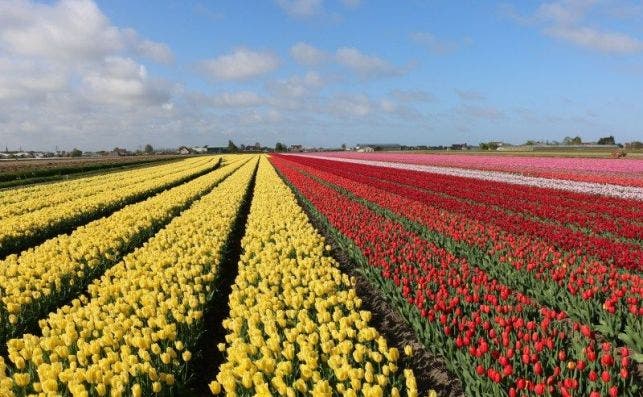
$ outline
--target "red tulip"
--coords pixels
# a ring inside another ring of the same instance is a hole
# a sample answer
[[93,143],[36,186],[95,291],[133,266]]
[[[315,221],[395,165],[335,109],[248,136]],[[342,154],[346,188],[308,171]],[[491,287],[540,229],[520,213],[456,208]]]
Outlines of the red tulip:
[[601,375],[602,382],[609,383],[611,379],[610,373],[607,371],[603,371]]
[[612,386],[609,390],[609,395],[612,397],[617,397],[618,395],[618,387],[616,386]]
[[540,383],[535,385],[534,390],[535,394],[539,395],[543,395],[545,391],[545,385]]

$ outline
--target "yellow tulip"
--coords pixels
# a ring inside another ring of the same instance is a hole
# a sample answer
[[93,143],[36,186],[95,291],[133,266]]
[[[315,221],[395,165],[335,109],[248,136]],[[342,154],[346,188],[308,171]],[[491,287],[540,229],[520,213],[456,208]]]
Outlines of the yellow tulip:
[[[253,197],[242,244],[243,253],[238,264],[238,274],[229,297],[230,317],[222,322],[228,333],[225,337],[226,344],[218,347],[227,354],[216,378],[220,382],[234,373],[241,381],[255,371],[274,375],[270,382],[273,393],[283,395],[309,392],[314,395],[345,394],[388,395],[393,392],[393,384],[414,385],[409,379],[413,372],[397,373],[398,350],[391,348],[377,330],[369,325],[373,317],[369,311],[360,309],[362,304],[354,289],[355,279],[339,272],[337,263],[329,255],[331,248],[312,226],[292,193],[266,161],[261,160],[258,168]],[[298,365],[299,377],[284,388],[282,381],[292,374],[293,365]],[[255,382],[249,392],[259,395],[264,393],[266,384]],[[335,374],[332,384],[322,376],[324,367]],[[248,357],[254,357],[256,368],[247,365]],[[356,363],[368,370],[350,367]],[[232,381],[226,392],[234,390]],[[379,364],[376,370],[371,361]],[[404,387],[404,392],[415,392]],[[362,380],[376,384],[370,386]]]
[[213,381],[209,383],[209,388],[212,394],[216,395],[220,394],[222,390],[221,385],[220,383],[216,381]]

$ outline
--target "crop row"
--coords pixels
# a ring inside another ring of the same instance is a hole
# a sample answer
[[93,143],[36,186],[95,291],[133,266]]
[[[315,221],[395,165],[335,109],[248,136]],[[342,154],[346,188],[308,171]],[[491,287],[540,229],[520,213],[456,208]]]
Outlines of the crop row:
[[2,204],[0,219],[0,255],[16,252],[21,249],[34,245],[34,242],[53,236],[70,228],[104,215],[127,204],[132,203],[201,175],[215,168],[221,158],[211,157],[206,159],[200,158],[192,159],[176,164],[163,165],[146,170],[137,170],[111,174],[88,179],[39,186],[32,189],[21,189],[17,191],[7,191],[15,202]]
[[[170,174],[187,170],[196,166],[203,165],[217,159],[212,157],[202,158],[190,158],[174,163],[100,174],[83,178],[49,184],[34,184],[26,187],[0,191],[0,219],[10,216],[18,215],[83,197],[95,195],[111,189],[124,187],[151,178],[161,177]],[[48,200],[42,200],[42,196],[48,196]]]
[[535,156],[526,157],[522,156],[512,156],[453,154],[446,156],[442,154],[426,154],[368,153],[342,152],[340,153],[324,153],[324,156],[331,156],[341,158],[376,160],[382,161],[455,168],[467,170],[477,170],[496,171],[543,178],[606,184],[614,184],[635,187],[643,187],[643,181],[640,176],[643,172],[643,167],[638,159],[575,158]]
[[[632,262],[641,260],[640,248],[643,241],[643,225],[640,220],[643,214],[638,201],[606,197],[597,200],[591,195],[481,180],[474,180],[478,189],[470,189],[472,179],[448,175],[360,164],[347,164],[339,168],[337,162],[320,159],[296,157],[298,161],[311,162],[321,168],[331,168],[338,171],[361,175],[402,185],[408,188],[424,191],[432,200],[453,212],[472,213],[479,217],[486,217],[484,221],[519,223],[523,229],[528,229],[530,233],[554,242],[564,248],[578,247],[604,259],[614,259],[625,266],[633,266]],[[615,238],[628,238],[640,244],[616,241]],[[615,253],[622,253],[616,257],[610,256]]]
[[365,274],[380,286],[410,322],[429,349],[448,358],[453,371],[463,380],[468,394],[516,395],[524,394],[636,395],[636,382],[630,373],[634,367],[628,348],[618,348],[608,341],[601,341],[588,325],[571,320],[565,313],[548,307],[498,281],[464,257],[458,257],[407,229],[402,224],[375,212],[354,200],[302,173],[281,157],[272,162],[301,194],[317,208],[321,216],[354,244],[353,257],[363,263]]
[[26,250],[19,255],[10,255],[0,263],[0,342],[25,331],[36,321],[61,304],[80,293],[88,283],[154,234],[194,201],[209,191],[242,165],[240,161],[206,174],[182,185],[163,192],[144,201],[129,205],[107,217],[86,224],[68,235],[60,235],[34,248]]
[[360,197],[385,208],[422,226],[431,240],[459,256],[465,256],[513,288],[527,293],[548,305],[567,312],[582,322],[595,325],[606,335],[614,339],[622,332],[626,343],[639,352],[643,349],[643,341],[640,337],[643,332],[643,280],[638,274],[624,271],[613,265],[583,255],[581,250],[565,251],[533,237],[511,233],[490,222],[486,223],[437,207],[431,196],[417,190],[360,176],[351,172],[351,165],[345,164],[341,170],[326,168],[327,172],[300,164],[308,171]]
[[228,333],[220,348],[225,351],[225,359],[216,378],[210,385],[212,392],[243,396],[256,395],[285,395],[308,394],[326,396],[342,394],[348,396],[364,395],[375,396],[418,395],[412,370],[402,368],[399,361],[400,353],[396,348],[389,348],[386,339],[370,325],[371,312],[360,309],[361,303],[348,276],[340,272],[335,261],[328,253],[329,247],[311,225],[291,192],[266,160],[260,164],[245,234],[242,241],[243,253],[239,262],[239,272],[229,298],[230,314],[223,324]]
[[[586,228],[597,234],[607,232],[615,236],[643,240],[643,227],[639,220],[643,214],[637,201],[617,198],[603,198],[597,201],[594,196],[551,190],[546,190],[546,196],[542,188],[524,186],[480,180],[475,182],[479,189],[470,189],[472,179],[410,170],[402,170],[383,167],[376,167],[358,164],[348,164],[348,168],[353,172],[418,188],[424,189],[433,194],[462,201],[466,200],[476,204],[498,207],[538,219],[554,221],[560,224]],[[337,162],[310,158],[318,165],[337,168]]]
[[6,161],[0,164],[0,188],[11,187],[64,179],[71,177],[82,177],[117,169],[133,168],[150,165],[167,163],[180,160],[181,156],[162,155],[164,156],[109,157],[97,158],[75,158],[50,160],[42,161],[41,159],[12,161]]
[[218,185],[211,193],[205,195],[148,241],[106,272],[101,278],[89,286],[88,292],[39,322],[41,336],[27,335],[9,341],[5,374],[0,383],[2,396],[42,393],[48,395],[90,395],[131,396],[179,394],[188,381],[188,366],[193,358],[194,349],[204,327],[203,312],[215,293],[216,281],[229,239],[249,191],[256,167],[256,160],[251,160]]

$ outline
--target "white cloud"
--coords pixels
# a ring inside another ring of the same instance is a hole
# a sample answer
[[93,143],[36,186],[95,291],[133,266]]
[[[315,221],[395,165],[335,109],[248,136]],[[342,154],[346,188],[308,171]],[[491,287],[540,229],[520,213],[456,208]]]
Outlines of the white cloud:
[[168,102],[170,98],[170,88],[161,82],[150,80],[145,67],[128,58],[108,57],[100,69],[89,73],[83,78],[84,91],[88,98],[96,102],[120,105],[162,105]]
[[233,107],[233,108],[257,106],[264,103],[264,99],[256,93],[251,91],[240,91],[236,92],[227,92],[216,95],[211,98],[211,102],[213,106],[224,107]]
[[293,17],[302,18],[309,17],[317,15],[321,13],[323,9],[323,0],[276,0],[277,4],[288,14]]
[[291,47],[290,54],[299,64],[307,66],[315,66],[328,60],[333,59],[338,64],[348,69],[363,79],[376,78],[398,75],[403,74],[404,71],[385,60],[376,56],[366,54],[355,48],[351,47],[341,47],[336,50],[334,54],[330,54],[307,43],[299,42]]
[[133,29],[123,29],[113,26],[98,8],[94,2],[89,0],[63,0],[52,5],[35,3],[27,1],[11,2],[0,2],[0,45],[10,53],[30,57],[40,57],[59,62],[80,61],[93,61],[123,51],[129,51],[156,61],[166,62],[173,57],[167,45],[140,38]]
[[293,76],[287,79],[274,81],[268,84],[268,88],[276,97],[298,98],[308,96],[325,85],[325,81],[318,72],[314,72],[310,71],[303,76]]
[[362,78],[374,78],[397,75],[401,74],[400,70],[388,62],[378,57],[365,54],[355,48],[345,47],[337,49],[335,56],[338,63],[352,71]]
[[141,59],[164,63],[173,62],[172,51],[164,44],[142,37],[132,28],[114,26],[93,1],[85,0],[63,0],[51,3],[41,3],[27,0],[13,1],[0,1],[0,135],[6,138],[7,142],[37,148],[49,148],[74,142],[74,146],[93,148],[117,142],[132,142],[131,133],[152,136],[167,128],[159,124],[173,122],[166,118],[174,112],[173,95],[175,88],[171,83],[150,76]]
[[35,100],[44,100],[51,93],[66,91],[68,78],[66,71],[53,65],[44,64],[28,60],[12,60],[5,58],[0,58],[0,100],[24,99],[32,101]]
[[329,104],[329,111],[333,114],[346,117],[364,117],[369,115],[373,109],[373,105],[368,97],[363,94],[344,94],[342,95],[337,95],[330,99]]
[[483,106],[467,104],[467,105],[458,106],[455,110],[456,115],[458,115],[473,119],[496,120],[506,117],[503,112],[495,107],[491,106]]
[[[301,19],[322,16],[330,16],[334,19],[338,19],[338,15],[334,13],[327,13],[324,7],[325,0],[275,0],[276,4],[291,17]],[[354,10],[360,6],[362,2],[361,0],[341,0],[340,2],[345,8]]]
[[549,35],[582,47],[607,53],[634,53],[643,51],[643,41],[637,39],[622,33],[610,32],[603,32],[587,27],[567,27],[560,26],[545,29],[545,33]]
[[412,40],[426,49],[433,54],[442,55],[457,51],[458,49],[471,43],[471,39],[468,38],[460,41],[452,41],[438,38],[438,37],[431,33],[425,32],[415,32],[410,35]]
[[403,90],[397,89],[391,91],[390,95],[399,101],[404,102],[431,102],[436,100],[435,96],[429,92],[421,90]]
[[211,9],[206,5],[202,3],[197,3],[193,8],[194,13],[198,15],[206,18],[212,22],[216,22],[220,21],[225,18],[225,14],[220,11]]
[[477,91],[473,90],[460,90],[456,89],[455,91],[459,98],[464,101],[480,101],[485,99],[485,96],[481,93]]
[[543,20],[555,22],[557,24],[567,25],[576,23],[582,20],[593,6],[598,2],[595,0],[558,0],[541,4],[536,11],[536,17]]
[[419,122],[425,118],[418,110],[398,100],[394,97],[386,97],[374,98],[364,94],[344,93],[334,95],[329,98],[325,98],[326,101],[323,107],[331,115],[344,120],[360,120],[360,122],[369,122],[378,123],[382,125],[389,125],[393,123]]
[[637,8],[625,7],[614,2],[606,2],[598,0],[557,0],[543,3],[530,15],[526,16],[518,14],[515,10],[509,6],[503,7],[503,13],[518,22],[525,25],[538,26],[543,34],[580,47],[603,53],[624,54],[643,52],[643,40],[622,32],[606,30],[600,27],[591,20],[592,13],[598,12],[604,16],[610,16],[625,17],[635,15]]
[[65,60],[74,59],[92,59],[123,49],[122,31],[111,25],[93,2],[89,1],[72,1],[66,0],[50,5],[33,3],[24,1],[20,2],[6,2],[0,3],[0,15],[9,15],[1,20],[0,41],[7,50],[15,54]]
[[254,125],[261,126],[265,126],[265,124],[273,124],[281,122],[284,118],[282,114],[278,110],[271,109],[264,111],[254,109],[245,111],[231,116],[230,121],[237,125],[245,126]]
[[93,1],[84,0],[63,0],[52,4],[43,4],[27,1],[9,2],[0,0],[0,49],[5,51],[0,63],[0,99],[29,101],[34,106],[33,101],[66,100],[72,104],[77,98],[81,104],[86,99],[100,103],[149,105],[154,106],[166,102],[169,98],[171,89],[167,83],[149,78],[145,67],[129,56],[138,56],[160,62],[171,62],[174,56],[166,45],[143,38],[133,29],[113,26]]
[[317,65],[324,61],[328,58],[328,54],[321,50],[309,44],[303,42],[299,42],[291,47],[290,51],[291,57],[300,64],[308,66],[312,66]]
[[621,19],[633,19],[640,20],[641,17],[643,17],[643,5],[639,1],[631,2],[624,0],[613,0],[609,2],[609,8],[606,10],[609,15]]
[[172,52],[166,44],[154,42],[149,40],[140,40],[135,47],[138,53],[146,57],[159,63],[169,64],[174,61],[174,56]]
[[379,104],[381,109],[385,112],[390,113],[395,112],[398,108],[398,104],[393,101],[389,99],[382,99]]
[[265,88],[269,95],[267,102],[272,106],[278,109],[292,111],[304,112],[319,108],[320,94],[323,89],[329,82],[317,72],[310,71],[303,75],[294,75],[288,78],[271,81],[266,83]]
[[263,51],[255,51],[244,48],[238,48],[229,54],[223,55],[213,59],[202,61],[198,68],[207,76],[217,80],[240,81],[251,79],[270,72],[274,70],[279,66],[280,62],[279,58],[271,52]]

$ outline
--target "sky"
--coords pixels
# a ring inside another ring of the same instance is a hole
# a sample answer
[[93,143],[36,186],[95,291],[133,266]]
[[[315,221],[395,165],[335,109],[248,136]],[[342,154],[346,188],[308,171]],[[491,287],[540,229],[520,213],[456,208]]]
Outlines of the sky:
[[176,0],[64,0],[58,1],[0,0],[0,146],[26,150],[140,148],[149,143],[158,148],[201,145],[254,144],[273,146],[276,142],[329,147],[367,143],[397,143],[411,145],[439,145],[501,141],[517,144],[530,140],[562,140],[566,136],[580,135],[584,141],[594,141],[603,136],[614,135],[618,143],[643,139],[643,5],[640,1],[614,0],[495,1],[273,0],[236,1]]

